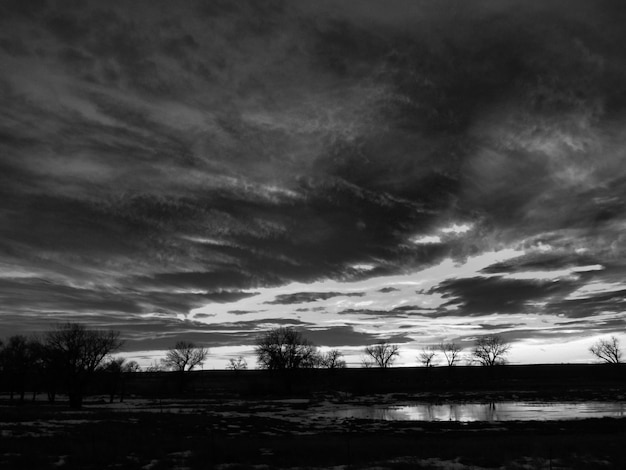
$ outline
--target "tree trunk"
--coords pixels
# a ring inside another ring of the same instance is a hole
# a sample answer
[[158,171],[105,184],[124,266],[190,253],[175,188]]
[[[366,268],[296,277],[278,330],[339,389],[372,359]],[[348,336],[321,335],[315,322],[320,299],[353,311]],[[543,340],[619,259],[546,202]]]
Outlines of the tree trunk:
[[83,397],[82,393],[74,391],[69,393],[69,402],[70,408],[77,409],[83,408],[82,407]]
[[125,389],[125,380],[123,376],[122,376],[120,384],[119,397],[119,401],[120,403],[124,401]]

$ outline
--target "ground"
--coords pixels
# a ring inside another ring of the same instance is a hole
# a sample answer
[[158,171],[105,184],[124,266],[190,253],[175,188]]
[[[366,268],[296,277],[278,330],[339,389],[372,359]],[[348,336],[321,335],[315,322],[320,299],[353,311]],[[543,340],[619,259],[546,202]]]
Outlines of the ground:
[[[123,403],[110,403],[102,397],[90,397],[83,410],[73,411],[62,401],[54,405],[39,401],[18,406],[4,399],[0,407],[0,469],[60,468],[65,469],[200,469],[212,468],[228,470],[285,468],[382,469],[595,469],[626,468],[626,456],[622,448],[626,440],[626,417],[547,422],[536,421],[500,423],[399,422],[334,418],[323,413],[334,408],[369,403],[405,403],[426,397],[403,394],[356,396],[343,393],[279,399],[199,398],[165,399],[127,398]],[[502,398],[498,393],[488,394],[481,397]]]

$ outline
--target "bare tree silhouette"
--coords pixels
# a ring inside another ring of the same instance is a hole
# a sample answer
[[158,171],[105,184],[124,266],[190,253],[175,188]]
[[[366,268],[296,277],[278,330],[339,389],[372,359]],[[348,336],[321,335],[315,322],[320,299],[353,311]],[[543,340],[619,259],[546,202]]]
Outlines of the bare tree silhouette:
[[151,373],[161,372],[165,370],[165,367],[163,363],[163,360],[158,361],[160,360],[153,359],[153,360],[149,365],[145,367],[145,371]]
[[178,385],[180,392],[184,392],[188,381],[187,376],[193,369],[203,364],[208,355],[208,349],[198,346],[192,342],[182,341],[178,341],[172,349],[168,350],[165,357],[161,361],[164,368],[175,371],[178,375],[179,380]]
[[420,363],[425,367],[431,367],[433,361],[437,354],[437,351],[431,347],[427,347],[422,350],[419,354],[417,358]]
[[621,362],[622,352],[620,348],[620,341],[614,336],[612,336],[608,339],[600,339],[589,348],[589,351],[594,355],[607,363],[614,364],[618,364]]
[[498,335],[488,335],[479,338],[476,340],[475,347],[472,354],[474,359],[483,366],[493,366],[505,363],[505,358],[504,358],[511,348],[510,344],[504,341],[502,337]]
[[[369,360],[370,357],[374,365],[383,368],[387,368],[391,366],[399,354],[399,346],[385,342],[381,342],[372,346],[367,346],[364,351]],[[367,363],[364,360],[364,365]]]
[[246,370],[248,367],[247,361],[242,357],[244,356],[240,356],[237,358],[232,358],[229,360],[229,364],[227,365],[227,369],[235,371]]
[[343,355],[338,349],[332,349],[320,355],[320,360],[319,367],[324,368],[330,369],[345,368],[347,363],[342,359]]
[[46,354],[50,355],[50,363],[62,377],[67,388],[71,408],[81,408],[86,385],[91,381],[93,374],[109,354],[120,348],[123,343],[119,338],[119,331],[89,330],[83,325],[76,323],[67,323],[46,333],[44,342]]
[[279,327],[271,330],[262,335],[257,338],[255,352],[257,356],[257,362],[261,368],[272,370],[283,370],[316,367],[319,363],[319,355],[316,348],[311,342],[304,338],[302,334],[293,328],[289,327]]
[[369,357],[363,357],[361,361],[361,367],[364,368],[368,369],[373,368],[374,364],[374,361]]
[[206,359],[209,353],[208,349],[197,346],[192,342],[180,341],[175,344],[174,348],[168,350],[165,357],[162,361],[164,366],[168,369],[180,372],[187,372],[192,370],[198,366],[202,365]]
[[453,366],[457,363],[460,358],[460,354],[463,349],[457,343],[451,342],[447,343],[443,342],[439,344],[439,349],[443,354],[446,360],[448,366]]

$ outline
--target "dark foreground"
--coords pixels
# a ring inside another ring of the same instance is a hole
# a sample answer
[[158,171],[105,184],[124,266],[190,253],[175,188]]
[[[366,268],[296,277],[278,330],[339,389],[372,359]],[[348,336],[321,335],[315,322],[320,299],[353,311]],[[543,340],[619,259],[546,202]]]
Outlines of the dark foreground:
[[4,400],[0,405],[0,469],[60,468],[65,469],[261,469],[284,468],[388,469],[430,468],[458,470],[492,468],[519,469],[626,469],[626,418],[613,418],[570,421],[510,423],[394,422],[328,418],[316,416],[311,410],[326,409],[347,404],[408,402],[429,397],[405,395],[355,396],[334,394],[276,400],[264,399],[159,399],[131,398],[122,403],[110,404],[103,400],[90,400],[81,411],[71,411],[62,403],[52,406],[40,401],[16,407]]
[[[132,374],[111,384],[105,376],[93,389],[82,410],[71,410],[62,394],[56,404],[48,404],[41,393],[37,401],[19,404],[0,393],[0,469],[216,469],[332,468],[336,470],[359,469],[626,469],[626,418],[486,423],[422,422],[398,422],[336,418],[326,411],[353,405],[405,405],[417,402],[438,403],[521,401],[555,402],[626,401],[626,367],[544,365],[540,366],[511,366],[488,369],[474,367],[382,370],[350,369],[335,371],[310,370],[288,375],[271,374],[266,371],[209,371],[190,374],[183,384],[174,373]],[[108,394],[117,390],[113,404]],[[118,400],[121,390],[125,395],[124,403]]]

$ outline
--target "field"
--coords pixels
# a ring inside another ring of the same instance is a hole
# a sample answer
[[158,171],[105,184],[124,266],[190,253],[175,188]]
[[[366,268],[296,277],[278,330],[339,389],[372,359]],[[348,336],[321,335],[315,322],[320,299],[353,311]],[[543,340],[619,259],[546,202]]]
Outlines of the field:
[[[417,468],[446,469],[585,469],[626,468],[626,418],[612,418],[543,422],[474,423],[390,421],[333,418],[322,412],[340,407],[368,404],[404,404],[416,401],[497,401],[505,399],[560,400],[626,400],[623,372],[604,368],[581,369],[576,366],[550,366],[542,379],[527,379],[528,369],[511,367],[502,369],[488,380],[477,381],[472,389],[460,390],[474,371],[460,369],[452,380],[445,370],[390,370],[383,388],[379,381],[372,381],[372,391],[317,390],[292,384],[291,390],[285,390],[285,380],[272,379],[283,391],[260,389],[256,394],[249,388],[268,377],[260,371],[228,376],[221,372],[200,373],[187,383],[186,391],[148,394],[141,384],[156,383],[156,376],[135,375],[127,384],[127,398],[109,403],[109,396],[89,396],[82,410],[70,410],[62,398],[55,404],[48,404],[40,395],[36,401],[18,405],[3,396],[0,405],[0,468],[129,469],[227,469],[268,468],[404,469]],[[358,379],[379,379],[381,371],[361,371],[332,379],[335,385],[354,383],[363,388]],[[412,374],[423,377],[418,381],[420,390],[402,391],[404,377]],[[299,383],[328,383],[313,374]],[[225,389],[239,384],[240,394]],[[159,375],[158,380],[173,380],[171,375]],[[426,390],[425,373],[433,390]],[[209,382],[217,387],[207,392]],[[445,382],[449,390],[439,390]],[[534,376],[543,377],[536,368]]]

